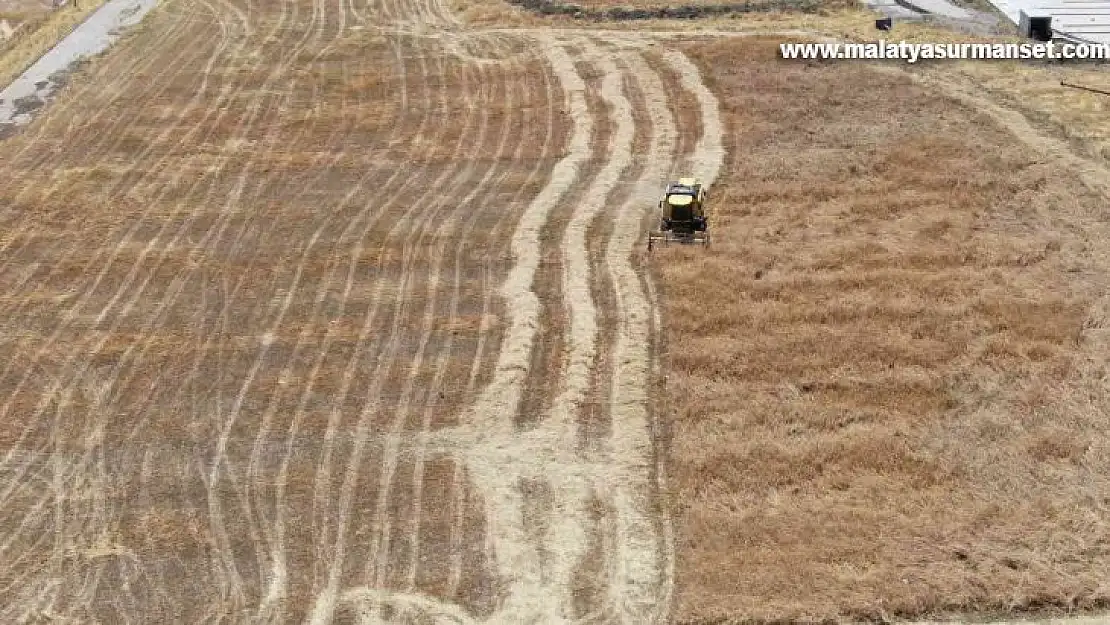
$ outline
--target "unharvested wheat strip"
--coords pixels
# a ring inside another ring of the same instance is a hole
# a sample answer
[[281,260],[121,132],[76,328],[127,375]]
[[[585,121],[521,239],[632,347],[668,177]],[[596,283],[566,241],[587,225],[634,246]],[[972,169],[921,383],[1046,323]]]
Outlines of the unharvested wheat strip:
[[475,404],[466,414],[464,424],[479,438],[468,452],[468,463],[485,498],[489,531],[499,573],[507,583],[508,597],[499,616],[507,622],[521,622],[527,614],[560,612],[561,608],[544,591],[537,554],[527,543],[521,517],[523,502],[511,475],[507,475],[501,463],[507,458],[521,464],[527,451],[499,449],[485,438],[507,443],[514,437],[513,420],[519,405],[522,386],[528,369],[538,318],[538,302],[532,287],[538,264],[539,234],[550,212],[578,177],[580,167],[590,158],[593,121],[585,100],[585,85],[570,58],[551,37],[538,37],[538,42],[564,92],[573,127],[566,156],[555,165],[548,183],[521,217],[511,243],[514,265],[500,291],[509,311],[509,327],[502,342],[493,378]]
[[666,103],[666,92],[658,77],[637,53],[625,53],[621,57],[641,85],[653,130],[647,165],[630,197],[619,210],[608,246],[606,258],[610,279],[615,286],[619,323],[613,354],[614,365],[610,405],[611,433],[609,448],[617,473],[624,478],[611,486],[616,515],[617,548],[609,591],[611,602],[616,608],[623,624],[661,623],[669,608],[659,604],[662,589],[670,583],[664,578],[670,554],[663,553],[658,523],[665,522],[652,512],[656,485],[650,484],[655,452],[647,410],[649,324],[651,313],[636,271],[630,262],[633,248],[639,237],[645,207],[652,206],[658,182],[671,169],[675,140],[675,128]]
[[[384,381],[380,375],[374,382],[375,386],[368,393],[368,402],[360,414],[354,444],[342,487],[338,504],[340,510],[334,546],[330,554],[324,587],[318,591],[310,616],[310,622],[314,624],[326,622],[332,618],[338,597],[339,576],[346,549],[346,529],[349,522],[349,511],[362,453],[367,438],[371,409]],[[426,208],[424,198],[444,183],[451,174],[458,174],[458,168],[445,170],[435,182],[428,186],[424,194],[414,199],[404,215],[389,233],[388,240],[416,214],[417,218],[413,233],[406,238],[406,250],[411,244],[412,238],[423,232],[424,227],[441,206],[434,207],[422,215],[418,213],[416,207]],[[343,389],[335,405],[341,406],[349,389],[355,365],[362,360],[361,352],[377,315],[386,281],[384,277],[379,279],[372,308],[366,315],[357,345],[344,376]],[[403,297],[412,281],[411,268],[412,254],[406,253],[399,288],[399,300],[395,306],[394,319],[390,333],[383,350],[387,353],[396,352],[400,310],[404,305]],[[327,447],[319,475],[318,484],[330,481],[330,447]],[[453,162],[459,162],[467,137],[464,130],[456,144]],[[335,435],[338,415],[337,408],[329,421],[326,441]],[[440,102],[446,102],[445,84],[440,84]],[[464,75],[464,92],[470,94]],[[475,110],[470,105],[468,119]],[[379,261],[379,267],[385,260],[384,254]],[[442,68],[442,59],[437,60]],[[414,175],[410,180],[419,179]]]
[[1099,163],[1077,155],[1067,143],[1038,130],[1021,111],[1003,106],[979,94],[975,87],[950,80],[940,80],[935,76],[881,66],[876,66],[875,70],[888,75],[905,78],[932,91],[940,91],[946,96],[978,111],[984,112],[997,124],[1039,154],[1050,157],[1069,169],[1078,173],[1081,181],[1089,190],[1105,198],[1110,198],[1110,170]]

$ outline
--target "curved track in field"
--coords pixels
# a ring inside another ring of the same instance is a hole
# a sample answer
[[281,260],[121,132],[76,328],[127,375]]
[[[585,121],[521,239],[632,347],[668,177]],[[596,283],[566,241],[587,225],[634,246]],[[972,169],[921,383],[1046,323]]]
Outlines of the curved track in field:
[[690,170],[712,182],[722,161],[717,103],[682,52],[637,34],[599,36],[589,31],[469,31],[437,0],[168,0],[7,147],[0,163],[0,351],[10,356],[0,366],[0,622],[376,623],[663,623],[668,613],[673,558],[651,395],[657,321],[651,285],[640,268],[641,235],[663,181]]

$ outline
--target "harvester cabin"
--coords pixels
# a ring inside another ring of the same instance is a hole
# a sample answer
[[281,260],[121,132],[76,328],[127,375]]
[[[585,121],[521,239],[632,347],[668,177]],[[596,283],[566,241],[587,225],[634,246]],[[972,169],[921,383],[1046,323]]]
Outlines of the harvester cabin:
[[694,179],[686,178],[673,183],[669,184],[665,192],[665,197],[662,203],[663,219],[667,221],[687,222],[703,217],[703,193],[701,184]]

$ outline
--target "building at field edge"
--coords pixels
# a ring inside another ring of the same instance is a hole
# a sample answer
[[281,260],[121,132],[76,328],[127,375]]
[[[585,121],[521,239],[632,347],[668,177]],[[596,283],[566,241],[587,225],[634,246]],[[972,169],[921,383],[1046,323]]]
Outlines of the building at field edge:
[[1110,0],[989,0],[995,7],[1017,26],[1022,35],[1041,40],[1052,38],[1091,43],[1110,44]]

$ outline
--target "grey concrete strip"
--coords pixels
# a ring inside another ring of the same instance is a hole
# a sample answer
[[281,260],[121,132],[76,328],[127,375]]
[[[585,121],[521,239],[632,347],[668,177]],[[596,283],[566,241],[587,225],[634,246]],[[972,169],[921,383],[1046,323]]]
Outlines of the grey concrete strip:
[[138,23],[147,12],[157,4],[157,0],[109,0],[106,4],[94,12],[13,82],[0,92],[0,136],[6,126],[20,126],[30,122],[32,112],[44,106],[50,97],[61,85],[67,71],[80,59],[98,54],[108,48],[119,36],[122,29]]
[[975,14],[965,9],[952,4],[946,0],[905,0],[905,4],[909,5],[921,11],[931,14],[938,15],[955,19],[969,19],[974,18]]
[[921,13],[914,11],[899,4],[894,0],[864,0],[865,6],[885,16],[897,19],[899,21],[923,21],[924,17]]

